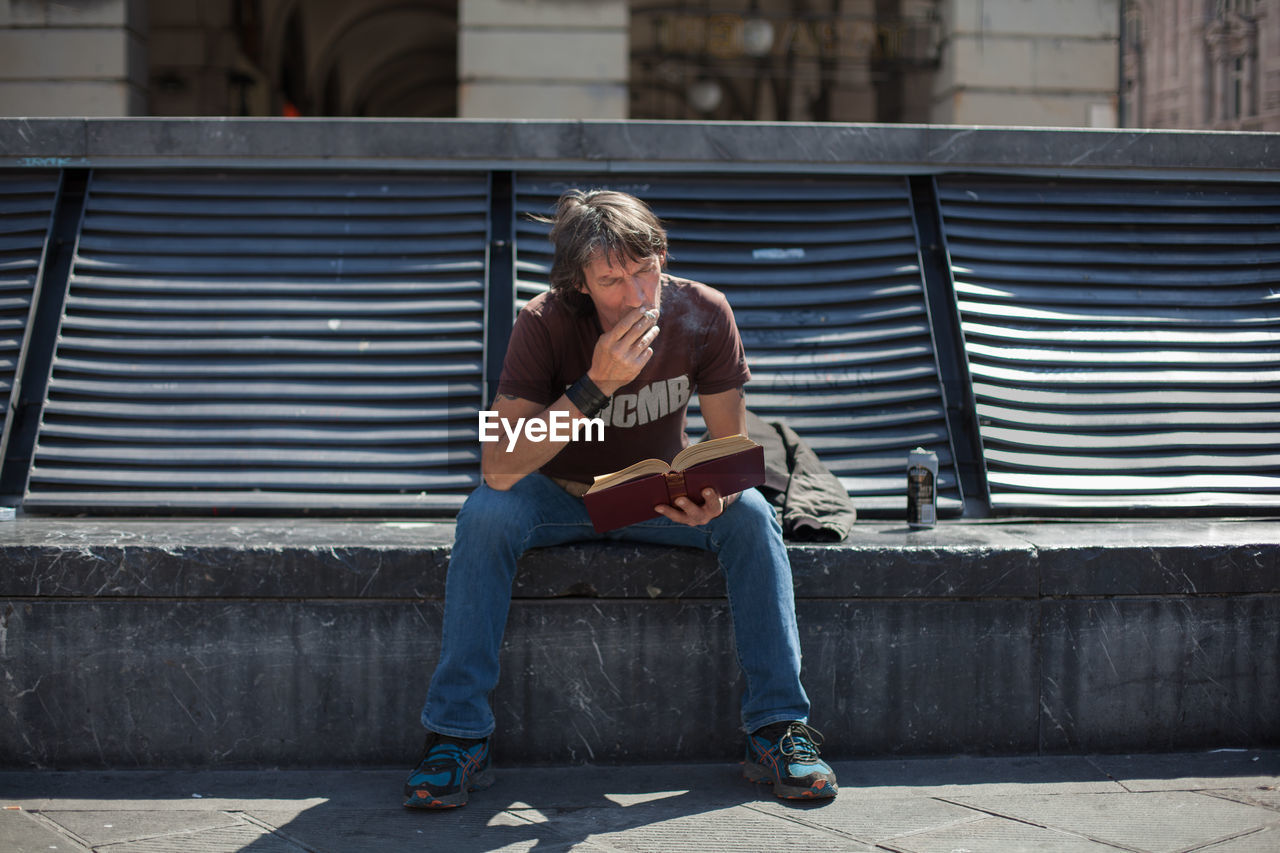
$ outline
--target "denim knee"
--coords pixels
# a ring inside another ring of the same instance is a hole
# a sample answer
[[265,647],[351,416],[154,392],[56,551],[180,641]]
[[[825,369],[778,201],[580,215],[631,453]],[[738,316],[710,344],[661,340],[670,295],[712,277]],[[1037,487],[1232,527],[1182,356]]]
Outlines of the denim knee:
[[525,498],[515,490],[501,491],[482,484],[468,496],[458,514],[456,521],[455,542],[495,542],[505,540],[512,544],[520,543],[527,537],[530,527],[537,523],[535,510]]
[[780,537],[782,531],[773,507],[758,490],[752,488],[741,492],[738,498],[725,512],[722,517],[725,521],[725,526],[742,531],[771,529]]

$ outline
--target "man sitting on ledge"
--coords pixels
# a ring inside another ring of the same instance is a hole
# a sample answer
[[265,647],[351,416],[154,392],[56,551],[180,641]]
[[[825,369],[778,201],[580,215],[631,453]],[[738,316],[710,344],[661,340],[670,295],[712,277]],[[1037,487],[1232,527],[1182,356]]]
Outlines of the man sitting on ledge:
[[552,429],[511,433],[511,440],[482,444],[483,483],[460,510],[447,578],[441,654],[420,719],[428,733],[422,759],[405,784],[406,807],[441,808],[465,805],[469,793],[491,782],[489,741],[496,723],[487,698],[499,679],[499,656],[518,559],[526,549],[586,540],[621,540],[702,548],[714,552],[725,575],[739,661],[746,681],[741,710],[746,739],[746,777],[772,786],[776,796],[794,799],[830,799],[838,793],[835,775],[819,754],[820,734],[808,726],[809,701],[800,681],[801,658],[789,561],[773,509],[756,489],[725,496],[706,489],[700,502],[684,497],[656,509],[663,516],[598,535],[580,498],[595,476],[647,458],[670,459],[687,444],[686,411],[691,393],[697,393],[710,438],[747,433],[744,385],[750,377],[738,329],[724,295],[704,285],[666,275],[667,234],[647,204],[621,192],[572,190],[560,198],[550,234],[554,249],[550,291],[532,300],[517,316],[493,407],[498,421],[575,421],[599,417],[605,422],[603,440],[589,429],[576,440]]

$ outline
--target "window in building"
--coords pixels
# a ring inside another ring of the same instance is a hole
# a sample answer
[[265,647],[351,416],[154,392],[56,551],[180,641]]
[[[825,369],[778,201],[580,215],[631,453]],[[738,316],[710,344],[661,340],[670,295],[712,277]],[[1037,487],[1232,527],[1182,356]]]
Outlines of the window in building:
[[1255,10],[1255,0],[1217,0],[1216,5],[1216,13],[1218,17],[1225,17],[1230,14],[1234,14],[1246,18],[1253,18]]
[[1123,49],[1124,65],[1122,69],[1123,83],[1121,94],[1122,125],[1129,127],[1144,127],[1144,61],[1142,17],[1136,6],[1130,6],[1127,12],[1123,34]]
[[1256,51],[1250,56],[1248,82],[1248,116],[1253,117],[1259,116],[1259,105],[1261,89],[1260,68],[1259,58]]
[[630,113],[631,118],[793,121],[928,121],[932,75],[939,62],[942,29],[938,0],[880,0],[856,4],[799,0],[700,0],[677,5],[667,0],[631,0]]
[[1203,112],[1202,125],[1207,126],[1212,125],[1216,119],[1215,110],[1218,100],[1216,96],[1213,82],[1217,67],[1212,48],[1206,43],[1203,47],[1204,55],[1202,92],[1203,90]]
[[1231,72],[1228,79],[1227,104],[1227,119],[1238,120],[1242,114],[1242,109],[1244,81],[1244,61],[1242,57],[1236,57],[1230,64]]

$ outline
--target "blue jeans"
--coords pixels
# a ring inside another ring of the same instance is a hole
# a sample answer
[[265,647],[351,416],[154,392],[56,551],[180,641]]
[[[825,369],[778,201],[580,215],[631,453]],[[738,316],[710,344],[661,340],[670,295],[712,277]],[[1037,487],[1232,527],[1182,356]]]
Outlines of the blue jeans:
[[630,541],[695,547],[715,552],[726,581],[739,662],[746,684],[741,708],[743,726],[749,732],[773,722],[808,719],[809,702],[800,682],[801,661],[790,566],[774,510],[756,489],[748,489],[719,517],[700,527],[688,527],[660,517],[603,534],[595,532],[582,502],[539,473],[524,477],[508,492],[481,486],[468,497],[457,519],[456,536],[447,575],[441,656],[433,676],[421,720],[428,730],[455,737],[480,738],[491,735],[496,725],[488,699],[499,678],[499,652],[507,619],[518,557],[529,548],[592,540]]

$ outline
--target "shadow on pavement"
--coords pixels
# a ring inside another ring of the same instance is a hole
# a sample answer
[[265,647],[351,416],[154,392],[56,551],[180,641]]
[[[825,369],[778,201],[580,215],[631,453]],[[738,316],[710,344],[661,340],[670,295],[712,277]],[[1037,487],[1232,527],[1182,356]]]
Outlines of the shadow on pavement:
[[[0,772],[0,806],[18,802],[28,814],[2,813],[0,849],[6,849],[4,827],[53,833],[102,853],[151,853],[166,850],[249,851],[256,853],[419,850],[476,851],[705,851],[709,849],[865,851],[889,839],[962,840],[990,831],[1032,833],[1028,843],[1061,839],[1046,827],[1056,821],[1084,834],[1103,797],[1121,811],[1134,806],[1138,792],[1217,791],[1199,804],[1240,822],[1241,832],[1274,822],[1280,803],[1273,788],[1280,777],[1280,751],[1234,750],[1191,754],[977,758],[969,757],[885,759],[834,762],[841,781],[841,797],[828,804],[786,804],[743,779],[736,764],[497,768],[497,783],[462,809],[432,812],[405,809],[399,804],[406,769],[328,770]],[[1177,793],[1143,801],[1176,807],[1191,794]],[[1068,808],[1084,811],[1042,818],[1037,811]],[[1001,812],[1014,807],[1032,811],[1010,819]],[[1190,840],[1199,827],[1185,828]],[[1099,834],[1121,832],[1104,826]]]

